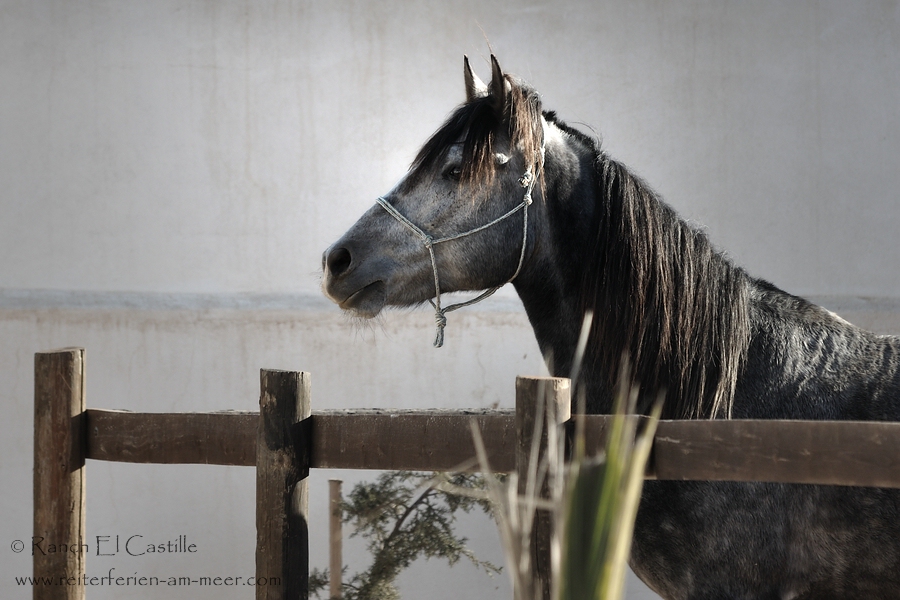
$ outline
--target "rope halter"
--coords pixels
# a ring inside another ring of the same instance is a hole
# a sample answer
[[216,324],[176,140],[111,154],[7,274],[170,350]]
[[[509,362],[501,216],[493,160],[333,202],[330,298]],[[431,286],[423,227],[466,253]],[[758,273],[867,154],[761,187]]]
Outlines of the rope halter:
[[[502,286],[513,281],[519,274],[523,265],[527,243],[528,221],[528,208],[532,203],[532,190],[537,179],[530,165],[518,182],[525,190],[522,202],[511,210],[490,222],[465,232],[437,239],[427,233],[404,216],[383,197],[376,198],[376,202],[421,240],[429,254],[434,276],[435,298],[429,302],[435,310],[436,332],[434,347],[442,347],[444,339],[444,329],[447,323],[446,313],[478,302],[491,296]],[[442,308],[440,282],[434,252],[434,245],[458,239],[474,234],[489,228],[514,215],[520,210],[523,212],[523,239],[518,264],[512,276],[501,285],[489,289],[472,299]],[[543,159],[543,146],[541,152],[541,164]]]

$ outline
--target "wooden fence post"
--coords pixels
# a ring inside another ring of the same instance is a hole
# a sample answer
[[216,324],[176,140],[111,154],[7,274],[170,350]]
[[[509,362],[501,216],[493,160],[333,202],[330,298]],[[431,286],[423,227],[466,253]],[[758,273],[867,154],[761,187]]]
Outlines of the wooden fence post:
[[308,478],[310,459],[310,378],[309,373],[261,370],[260,414],[257,441],[257,507],[256,600],[308,600],[309,557],[307,516],[308,512]]
[[[557,427],[569,419],[571,415],[570,382],[567,378],[542,377],[516,377],[516,467],[520,494],[524,493],[533,441],[537,423],[541,423],[537,465],[546,459],[548,448],[548,428]],[[534,575],[535,599],[550,600],[552,591],[551,576],[552,515],[546,511],[537,511],[534,518],[531,546],[531,563]],[[543,497],[549,497],[549,487],[546,480],[540,492]],[[543,415],[538,412],[543,405]]]
[[343,568],[342,551],[342,512],[340,507],[342,500],[342,481],[337,479],[329,479],[329,499],[330,521],[329,533],[330,541],[330,565],[329,569],[330,599],[342,599],[342,572]]
[[86,549],[85,542],[85,391],[85,351],[81,347],[35,354],[34,447],[33,500],[34,508],[32,544],[53,545],[70,549],[62,552],[33,552],[33,574],[35,578],[43,578],[44,584],[34,583],[32,595],[35,600],[83,600],[85,596],[84,582]]

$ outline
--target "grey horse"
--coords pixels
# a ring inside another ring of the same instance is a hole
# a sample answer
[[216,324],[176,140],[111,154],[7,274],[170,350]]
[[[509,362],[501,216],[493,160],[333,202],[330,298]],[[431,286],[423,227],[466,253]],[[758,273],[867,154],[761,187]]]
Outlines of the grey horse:
[[[492,79],[484,85],[465,62],[466,99],[420,150],[407,175],[323,254],[323,291],[342,308],[364,317],[376,316],[386,305],[407,306],[431,301],[441,330],[452,307],[441,307],[441,292],[494,289],[511,281],[521,299],[550,370],[568,377],[585,313],[594,314],[578,385],[586,393],[588,413],[608,413],[622,355],[630,360],[634,382],[647,392],[638,407],[645,411],[658,390],[667,390],[662,417],[673,419],[737,418],[764,419],[895,420],[900,416],[900,340],[863,331],[830,312],[752,276],[715,250],[705,234],[685,222],[640,179],[605,153],[598,142],[543,109],[538,94],[524,82],[504,74],[492,56]],[[900,490],[784,484],[648,481],[641,499],[630,564],[641,580],[666,599],[900,598]]]

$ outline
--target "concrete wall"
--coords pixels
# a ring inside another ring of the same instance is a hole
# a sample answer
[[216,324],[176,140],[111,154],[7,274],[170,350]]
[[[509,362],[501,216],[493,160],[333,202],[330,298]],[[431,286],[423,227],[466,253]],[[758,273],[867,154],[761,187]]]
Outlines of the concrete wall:
[[[88,348],[88,405],[146,411],[252,410],[257,403],[259,367],[310,370],[317,407],[511,406],[514,376],[543,369],[526,321],[509,289],[485,307],[451,314],[445,349],[431,350],[431,315],[426,311],[394,312],[375,324],[355,325],[319,298],[320,252],[401,176],[421,143],[463,97],[462,54],[487,78],[487,39],[506,70],[528,79],[565,121],[598,132],[609,152],[633,167],[686,217],[702,224],[737,263],[795,293],[812,296],[863,326],[900,334],[900,210],[896,197],[900,151],[900,9],[896,2],[465,2],[257,1],[253,2],[0,0],[0,365],[0,396],[5,413],[0,423],[0,553],[0,596],[25,599],[31,592],[13,579],[30,573],[30,555],[12,553],[10,542],[31,537],[32,354],[70,344]],[[190,536],[202,550],[191,557],[87,557],[90,574],[251,575],[253,568],[253,469],[92,464],[88,464],[88,535]],[[418,563],[402,580],[405,598],[509,597],[508,585],[461,566],[448,570]],[[247,598],[248,589],[90,589],[91,598]],[[501,560],[491,525],[473,518],[462,525],[487,557]],[[325,472],[313,478],[313,524],[325,518]],[[325,567],[325,530],[313,528],[314,564]],[[362,568],[363,550],[350,544],[354,568]],[[367,474],[343,473],[349,484]]]

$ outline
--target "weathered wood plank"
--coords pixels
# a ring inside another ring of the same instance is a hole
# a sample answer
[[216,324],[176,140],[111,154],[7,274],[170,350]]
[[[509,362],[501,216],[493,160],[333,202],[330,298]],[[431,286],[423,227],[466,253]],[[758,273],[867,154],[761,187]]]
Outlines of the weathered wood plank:
[[[558,435],[563,435],[562,424],[571,418],[570,380],[565,378],[543,377],[516,377],[516,430],[515,459],[519,496],[525,495],[529,487],[529,480],[535,479],[540,465],[548,460],[548,456],[552,456],[551,442],[560,439],[549,435],[551,429]],[[522,584],[534,586],[531,591],[524,593],[522,597],[549,600],[552,596],[552,560],[553,516],[547,511],[539,510],[534,513],[529,551],[532,571],[532,581]],[[531,485],[537,484],[537,494],[543,498],[550,498],[549,481],[534,480]]]
[[[604,451],[606,443],[606,435],[613,420],[613,415],[584,415],[585,425],[584,436],[586,456],[596,456]],[[634,415],[629,415],[625,419],[636,419],[635,432],[643,429],[650,417]],[[575,418],[565,424],[570,441],[574,437],[576,426]],[[653,456],[647,464],[647,478],[654,478],[653,465]]]
[[262,370],[261,375],[260,416],[258,422],[256,461],[257,488],[256,501],[257,548],[256,553],[256,600],[306,600],[308,595],[309,559],[308,532],[308,484],[306,480],[309,474],[310,378],[308,373]]
[[[672,480],[748,481],[886,487],[900,488],[900,423],[884,422],[737,420],[715,420],[711,421],[660,421],[654,440],[654,448],[647,477]],[[589,454],[600,453],[604,442],[604,435],[611,417],[604,415],[586,416],[586,447]]]
[[[364,411],[328,411],[314,414],[312,466],[318,468],[435,470],[449,470],[474,458],[474,450],[468,422],[474,418],[482,429],[493,469],[498,472],[511,472],[514,468],[513,442],[514,436],[514,411]],[[124,462],[168,464],[210,464],[255,466],[257,413],[140,413],[95,409],[87,409],[87,457],[91,459]]]
[[80,348],[62,350],[35,354],[34,422],[33,525],[34,541],[46,547],[64,548],[68,551],[33,553],[33,574],[35,578],[52,578],[56,585],[33,585],[33,599],[38,600],[83,600],[85,596],[83,576],[85,572],[85,489],[84,406],[85,350]]
[[[900,487],[900,423],[876,422],[772,421],[661,421],[647,475],[664,479],[736,480]],[[468,422],[474,417],[483,433],[493,471],[512,472],[515,468],[515,411],[362,411],[319,411],[312,416],[312,468],[450,471],[464,463],[477,470]],[[131,462],[255,465],[256,413],[156,414],[87,409],[87,458]],[[590,455],[600,451],[609,416],[592,415],[586,417],[586,449]]]
[[655,440],[655,471],[658,479],[750,481],[868,486],[900,488],[900,423],[871,422],[769,421],[665,421],[660,423]]
[[491,469],[495,472],[512,472],[515,468],[515,434],[514,411],[336,411],[313,414],[312,441],[312,467],[323,468],[444,471],[459,470],[476,471],[475,452],[469,422],[474,419],[481,430],[488,452]]
[[87,409],[87,458],[108,461],[165,464],[204,464],[256,466],[257,412],[184,413],[138,413],[92,409]]

